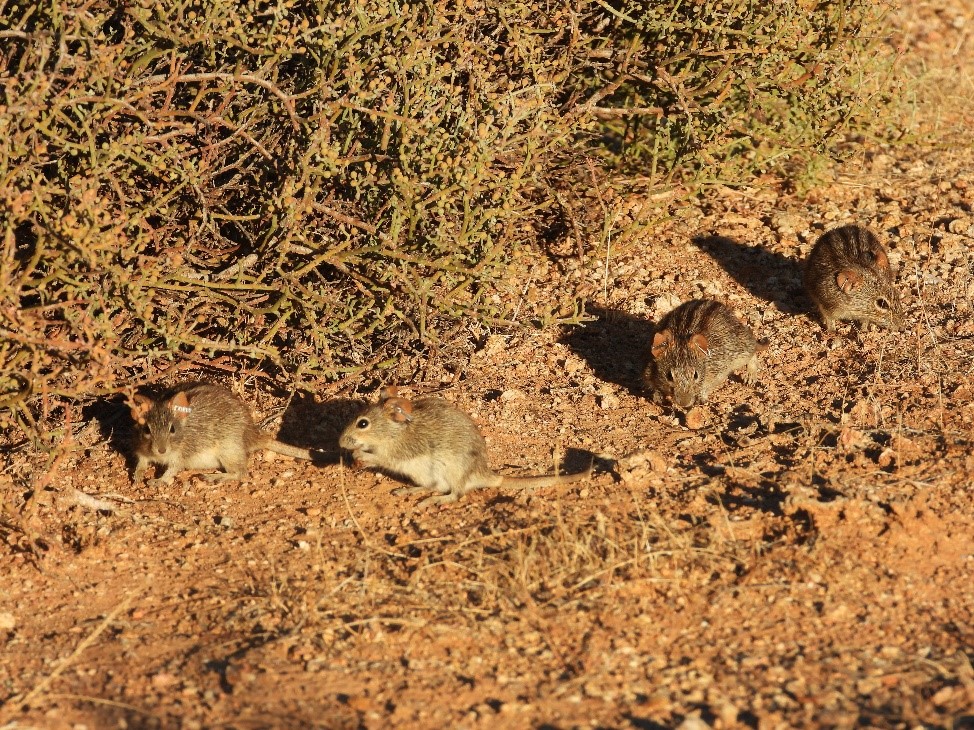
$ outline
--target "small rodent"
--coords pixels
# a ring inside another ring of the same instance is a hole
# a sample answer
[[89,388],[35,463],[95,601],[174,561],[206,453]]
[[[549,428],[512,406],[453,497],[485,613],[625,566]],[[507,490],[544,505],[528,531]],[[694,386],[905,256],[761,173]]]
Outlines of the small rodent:
[[826,232],[815,243],[805,263],[803,279],[806,291],[820,312],[823,326],[828,331],[833,331],[837,320],[856,320],[862,328],[871,323],[897,330],[902,326],[903,317],[899,294],[894,285],[894,274],[885,248],[873,232],[863,226],[847,225]]
[[644,372],[644,383],[653,393],[653,399],[660,403],[665,396],[669,396],[677,406],[685,409],[706,401],[712,391],[722,383],[730,373],[746,365],[744,384],[752,384],[758,365],[757,353],[766,349],[766,344],[758,343],[750,328],[738,320],[727,306],[714,300],[696,299],[683,303],[665,315],[660,321],[653,337],[649,361]]
[[439,398],[424,398],[413,401],[398,396],[395,388],[387,387],[380,391],[378,402],[368,407],[346,427],[340,438],[339,445],[352,453],[357,463],[408,478],[417,486],[395,489],[393,494],[408,494],[420,491],[433,491],[439,493],[420,502],[419,507],[452,503],[469,492],[481,488],[505,486],[528,487],[542,487],[570,483],[586,478],[591,470],[577,474],[528,477],[514,477],[498,475],[489,466],[485,441],[472,419],[465,413],[447,401]]
[[233,393],[221,386],[203,383],[185,383],[175,387],[171,396],[159,401],[140,395],[134,395],[130,404],[130,410],[138,430],[135,451],[137,463],[133,477],[135,484],[142,479],[149,464],[158,464],[166,467],[161,475],[146,482],[150,485],[170,484],[177,473],[184,470],[222,469],[224,473],[201,475],[210,482],[248,479],[248,456],[260,449],[267,449],[283,455],[306,460],[312,460],[311,450],[286,444],[259,430],[254,423],[249,407]]

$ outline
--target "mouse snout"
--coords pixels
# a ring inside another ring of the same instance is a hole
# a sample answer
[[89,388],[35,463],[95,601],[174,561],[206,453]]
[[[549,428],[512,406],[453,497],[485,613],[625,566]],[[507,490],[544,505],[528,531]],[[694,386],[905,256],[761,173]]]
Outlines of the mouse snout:
[[696,395],[691,392],[680,392],[678,391],[673,394],[673,400],[675,404],[681,408],[686,409],[690,408],[696,404]]
[[340,448],[357,456],[363,453],[370,453],[374,448],[366,441],[356,438],[354,434],[345,434],[340,438],[339,443]]
[[157,431],[151,438],[151,450],[155,456],[163,457],[171,451],[171,439],[160,436]]

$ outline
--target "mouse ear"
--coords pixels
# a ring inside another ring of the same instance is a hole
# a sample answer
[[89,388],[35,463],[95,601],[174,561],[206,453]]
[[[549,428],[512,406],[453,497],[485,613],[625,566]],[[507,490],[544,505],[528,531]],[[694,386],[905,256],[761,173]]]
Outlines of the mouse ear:
[[654,358],[659,358],[668,350],[672,347],[674,340],[672,330],[666,329],[655,333],[653,337],[651,351]]
[[185,419],[192,411],[188,398],[185,392],[179,392],[171,398],[170,403],[171,409],[175,417],[181,419]]
[[399,397],[398,396],[398,388],[395,386],[385,386],[380,389],[378,396],[380,402]]
[[701,333],[697,333],[690,337],[689,342],[690,346],[695,348],[705,355],[709,355],[709,341],[705,334]]
[[384,401],[383,405],[383,409],[392,421],[400,423],[412,420],[412,402],[403,398],[393,397]]
[[856,271],[850,269],[846,269],[839,272],[836,276],[836,282],[838,287],[843,293],[848,294],[855,290],[862,282],[862,276]]
[[140,424],[145,424],[147,415],[153,404],[152,399],[142,395],[134,394],[129,401],[129,407],[133,420]]
[[888,256],[882,248],[876,247],[878,248],[873,249],[872,254],[877,267],[882,270],[887,270],[890,268]]

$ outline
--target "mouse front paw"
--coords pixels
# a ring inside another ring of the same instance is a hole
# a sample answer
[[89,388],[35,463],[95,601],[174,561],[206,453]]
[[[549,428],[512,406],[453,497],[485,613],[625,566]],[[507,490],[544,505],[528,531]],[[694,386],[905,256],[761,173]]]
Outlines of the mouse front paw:
[[755,355],[747,364],[745,370],[742,375],[742,380],[745,385],[750,386],[754,385],[757,381],[758,363],[757,358]]

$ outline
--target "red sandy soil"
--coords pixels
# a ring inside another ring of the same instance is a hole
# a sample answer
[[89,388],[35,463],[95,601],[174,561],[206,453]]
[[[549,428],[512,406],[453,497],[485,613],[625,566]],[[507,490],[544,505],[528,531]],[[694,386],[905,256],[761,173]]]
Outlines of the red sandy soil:
[[[470,413],[481,426],[499,472],[544,472],[556,462],[584,469],[594,456],[598,473],[587,482],[538,490],[482,490],[444,508],[414,509],[420,498],[393,496],[394,479],[333,464],[315,465],[267,455],[254,458],[248,484],[215,486],[189,475],[166,488],[132,484],[117,437],[126,413],[117,402],[90,404],[74,433],[79,447],[44,488],[29,490],[19,478],[44,464],[37,454],[14,452],[0,484],[8,511],[0,516],[4,585],[0,600],[0,728],[376,728],[393,727],[974,728],[974,213],[974,11],[966,2],[918,4],[899,18],[905,65],[923,70],[910,90],[922,96],[903,143],[870,147],[802,198],[770,182],[715,192],[693,206],[658,199],[612,203],[632,222],[671,206],[669,221],[595,251],[591,260],[564,273],[545,258],[535,265],[538,294],[568,281],[589,293],[589,321],[577,327],[488,334],[462,355],[403,363],[407,395],[437,393]],[[699,296],[721,298],[770,343],[753,389],[734,377],[688,419],[647,400],[639,381],[653,322],[677,302]],[[909,319],[904,331],[822,331],[801,291],[799,262],[823,230],[852,220],[873,227],[888,244]],[[234,387],[286,441],[331,445],[358,407],[355,382],[293,400],[234,380]]]

